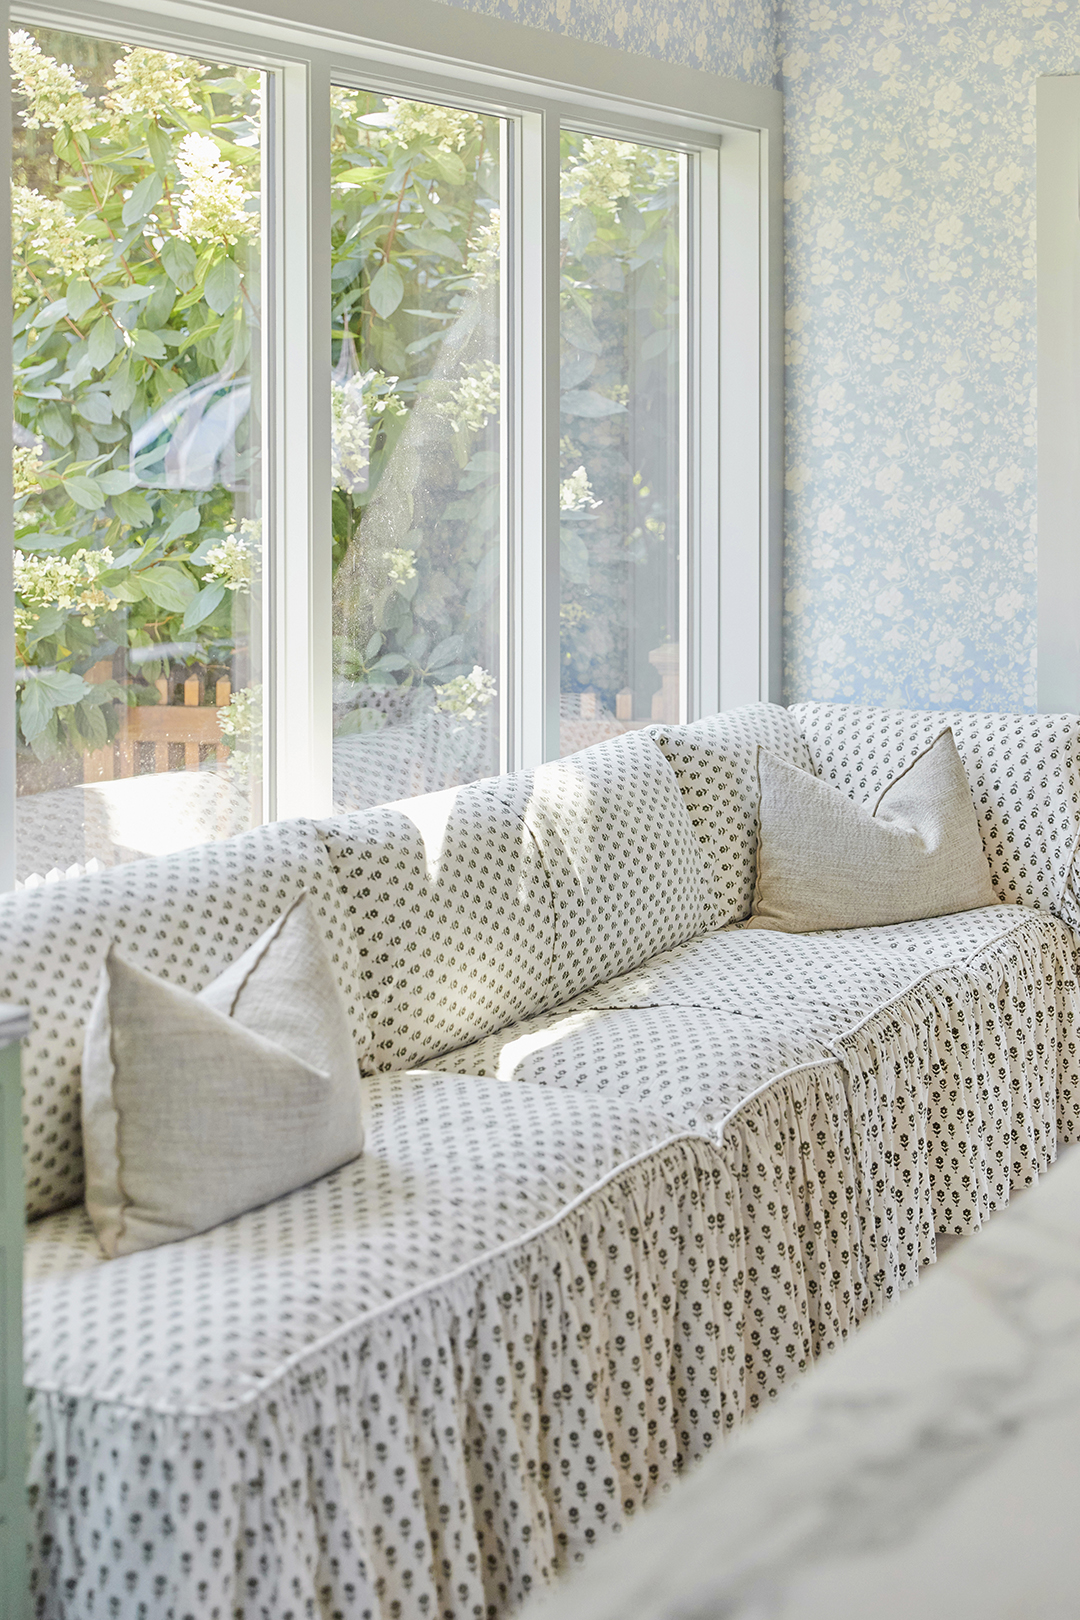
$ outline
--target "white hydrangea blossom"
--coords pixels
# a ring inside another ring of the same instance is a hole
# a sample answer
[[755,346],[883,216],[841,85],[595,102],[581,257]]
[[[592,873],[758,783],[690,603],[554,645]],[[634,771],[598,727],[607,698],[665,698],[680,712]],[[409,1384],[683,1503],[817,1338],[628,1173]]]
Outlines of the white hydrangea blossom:
[[395,583],[404,583],[416,577],[417,573],[415,551],[408,548],[399,548],[386,553],[389,576]]
[[[11,187],[12,227],[16,260],[42,258],[69,275],[80,275],[98,264],[106,253],[101,245],[85,233],[59,200],[51,199],[30,188],[16,184]],[[38,296],[35,288],[29,296]]]
[[208,566],[205,578],[208,582],[216,582],[233,591],[250,589],[253,579],[256,559],[261,541],[261,526],[256,520],[242,519],[238,526],[235,522],[225,524],[225,537],[207,551],[205,560]]
[[332,475],[333,487],[351,495],[367,490],[370,452],[370,424],[364,390],[369,374],[357,373],[343,382],[333,382],[331,390]]
[[393,391],[398,379],[376,370],[369,370],[332,383],[331,401],[332,455],[332,485],[348,494],[358,494],[367,489],[372,420],[385,416],[405,416],[407,408]]
[[497,363],[486,360],[478,371],[455,380],[436,385],[436,408],[450,423],[456,432],[479,432],[498,411],[500,396],[500,369]]
[[192,132],[183,138],[177,152],[177,166],[186,188],[179,201],[177,234],[190,241],[215,241],[234,246],[242,237],[258,234],[259,226],[258,215],[247,212],[245,205],[252,194],[245,187],[240,173],[223,156],[214,137]]
[[13,81],[28,101],[28,109],[21,115],[24,126],[31,129],[44,128],[59,129],[65,126],[74,131],[87,129],[102,121],[100,111],[79,82],[71,68],[46,55],[28,32],[19,30],[10,33],[10,58]]
[[[115,566],[112,551],[107,548],[98,551],[80,550],[68,560],[49,553],[24,553],[16,549],[14,556],[14,574],[15,590],[27,608],[51,606],[66,612],[79,611],[84,625],[92,627],[100,613],[110,610],[115,604],[98,581],[100,575]],[[26,630],[35,616],[19,608],[16,612],[16,630]]]
[[440,712],[471,721],[477,717],[480,711],[490,703],[495,696],[497,683],[492,675],[477,664],[469,674],[459,676],[444,684],[435,686],[436,707]]
[[230,773],[237,786],[244,790],[260,767],[263,723],[261,685],[254,685],[233,693],[227,705],[217,710],[217,717],[223,743],[232,751],[229,762]]
[[482,134],[483,124],[480,116],[467,110],[393,98],[389,98],[386,104],[396,136],[405,146],[417,141],[422,141],[459,153],[474,139]]
[[582,465],[560,482],[560,510],[566,512],[574,512],[598,508],[603,502],[594,497],[586,468]]
[[13,445],[13,494],[16,499],[40,491],[40,476],[44,469],[43,459],[43,442],[39,440],[28,446]]
[[465,273],[471,277],[475,290],[481,291],[498,283],[501,247],[501,211],[496,208],[491,211],[487,219],[474,234],[465,262]]
[[606,137],[588,137],[583,140],[577,160],[564,171],[561,184],[561,213],[565,219],[580,207],[608,216],[614,213],[619,199],[629,196],[643,185],[662,185],[671,183],[677,175],[677,159],[673,153],[644,147]]
[[166,105],[191,113],[200,111],[191,91],[191,82],[207,73],[204,65],[183,57],[139,47],[124,46],[125,53],[116,65],[115,75],[109,82],[109,93],[105,99],[108,108],[123,119],[143,114],[156,114]]

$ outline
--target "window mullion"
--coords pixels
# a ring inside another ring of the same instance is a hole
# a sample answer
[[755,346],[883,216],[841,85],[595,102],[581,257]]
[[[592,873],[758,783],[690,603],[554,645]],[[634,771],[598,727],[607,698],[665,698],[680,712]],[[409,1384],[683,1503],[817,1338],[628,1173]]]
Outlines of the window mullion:
[[330,71],[321,59],[281,71],[275,134],[275,213],[273,330],[276,352],[271,413],[271,611],[273,627],[268,730],[270,819],[329,812],[332,803],[332,573],[330,370]]
[[516,383],[515,536],[511,589],[513,631],[513,720],[510,757],[516,767],[531,766],[558,754],[559,517],[558,502],[559,378],[559,125],[557,115],[547,112],[521,117],[517,208],[511,236],[516,264],[518,359]]

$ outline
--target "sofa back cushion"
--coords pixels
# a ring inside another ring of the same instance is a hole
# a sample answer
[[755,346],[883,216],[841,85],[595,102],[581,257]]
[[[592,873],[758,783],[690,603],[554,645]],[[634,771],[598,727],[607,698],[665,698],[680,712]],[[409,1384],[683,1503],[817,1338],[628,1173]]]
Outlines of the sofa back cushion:
[[472,1041],[544,1006],[549,995],[555,934],[552,903],[544,863],[523,818],[524,797],[514,778],[499,778],[327,820],[318,823],[355,935],[362,993],[374,1038],[369,1063],[374,1070],[403,1069]]
[[887,784],[946,726],[951,727],[973,794],[997,902],[1018,903],[1056,912],[1072,925],[1080,924],[1080,910],[1070,882],[1080,831],[1080,716],[1065,714],[1001,714],[885,709],[826,703],[804,703],[789,710],[804,734],[815,772],[857,801],[875,800]]
[[712,898],[711,924],[720,926],[749,917],[753,903],[757,864],[759,787],[757,769],[758,747],[763,746],[789,766],[812,771],[810,756],[798,725],[783,707],[765,702],[733,709],[684,726],[654,727],[650,734],[671,765],[707,864]]
[[33,1025],[23,1051],[24,1158],[27,1218],[48,1214],[82,1199],[84,1184],[80,1099],[80,1075],[84,1030],[109,944],[115,944],[129,961],[166,980],[198,993],[256,940],[305,888],[310,894],[347,1007],[360,1060],[366,1057],[369,1037],[363,1005],[356,995],[358,964],[353,932],[342,908],[323,844],[310,822],[276,823],[223,841],[164,856],[122,865],[95,875],[40,885],[0,898],[0,998],[30,1006]]
[[710,922],[708,878],[701,852],[671,767],[648,734],[640,732],[619,736],[533,770],[493,780],[492,788],[524,818],[541,854],[554,901],[554,961],[547,1005],[554,1005],[630,969],[701,932]]

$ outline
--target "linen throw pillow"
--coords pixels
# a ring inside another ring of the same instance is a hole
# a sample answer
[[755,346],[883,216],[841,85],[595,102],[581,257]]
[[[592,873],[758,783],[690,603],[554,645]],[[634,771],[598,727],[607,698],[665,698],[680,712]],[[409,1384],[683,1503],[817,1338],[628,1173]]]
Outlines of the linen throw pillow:
[[349,1019],[305,891],[245,953],[197,996],[135,967],[110,947],[86,1031],[81,1079],[87,1207],[103,1249],[110,1258],[192,1235],[304,1185],[360,1154],[363,1145],[357,1056]]
[[795,933],[882,925],[956,913],[996,903],[969,784],[950,729],[946,729],[880,794],[873,811],[853,803],[840,790],[774,757],[764,748],[759,751],[760,839],[754,911],[748,926]]

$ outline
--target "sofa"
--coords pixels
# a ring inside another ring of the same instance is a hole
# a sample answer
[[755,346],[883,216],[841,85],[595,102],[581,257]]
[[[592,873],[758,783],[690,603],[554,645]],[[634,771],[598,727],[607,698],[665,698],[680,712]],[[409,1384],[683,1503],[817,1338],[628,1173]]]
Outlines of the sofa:
[[[25,1048],[26,1332],[34,1613],[49,1620],[310,1620],[319,1617],[500,1616],[522,1603],[907,1286],[935,1256],[937,1233],[970,1233],[1080,1134],[1075,853],[1080,835],[1080,717],[920,713],[825,704],[759,705],[684,726],[628,733],[538,768],[359,813],[272,824],[221,842],[19,892],[0,901],[3,997],[30,1005],[35,1026]],[[362,1070],[367,1141],[361,1156],[317,1181],[194,1237],[105,1261],[84,1207],[78,1075],[83,1031],[109,945],[156,975],[197,992],[305,891],[310,898],[350,1017]],[[862,802],[894,778],[949,723],[965,766],[997,903],[950,917],[794,936],[747,927],[756,879],[758,746]]]

